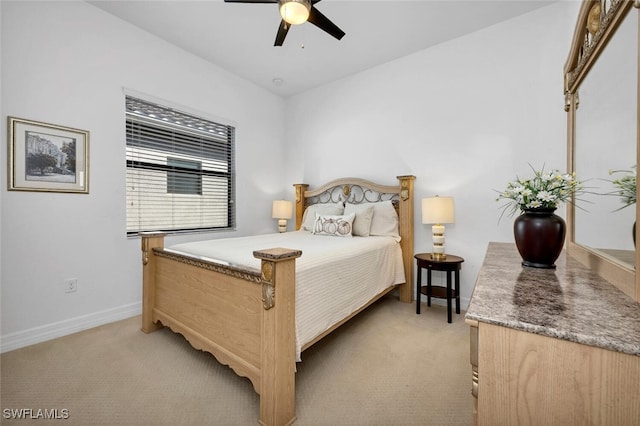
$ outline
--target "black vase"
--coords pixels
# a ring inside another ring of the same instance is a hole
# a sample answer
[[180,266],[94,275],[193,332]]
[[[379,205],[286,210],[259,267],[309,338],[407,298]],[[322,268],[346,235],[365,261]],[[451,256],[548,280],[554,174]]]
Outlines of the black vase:
[[524,266],[538,268],[555,268],[555,261],[559,256],[563,248],[566,231],[566,226],[565,221],[554,213],[555,208],[541,208],[526,210],[514,220],[514,235],[517,248],[523,260],[522,265]]

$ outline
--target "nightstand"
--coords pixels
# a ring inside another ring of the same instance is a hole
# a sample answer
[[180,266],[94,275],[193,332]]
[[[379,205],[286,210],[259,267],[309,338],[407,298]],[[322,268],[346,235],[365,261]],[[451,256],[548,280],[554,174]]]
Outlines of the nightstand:
[[[452,299],[455,298],[456,304],[456,313],[460,314],[460,299],[459,295],[460,275],[461,264],[464,262],[464,258],[446,253],[446,258],[437,260],[432,258],[431,253],[419,253],[414,256],[417,261],[417,277],[416,300],[416,314],[420,314],[420,301],[422,293],[427,296],[427,306],[431,306],[431,297],[442,298],[447,298],[447,303],[448,323],[452,323]],[[446,286],[432,286],[432,271],[443,271],[447,273]],[[427,269],[427,285],[422,287],[422,269]],[[455,285],[452,287],[452,273],[454,274]]]

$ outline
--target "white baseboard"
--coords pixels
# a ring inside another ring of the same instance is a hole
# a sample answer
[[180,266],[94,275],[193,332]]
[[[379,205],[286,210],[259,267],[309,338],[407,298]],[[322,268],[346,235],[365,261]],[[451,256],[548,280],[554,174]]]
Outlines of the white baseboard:
[[141,302],[136,302],[131,304],[125,305],[115,308],[89,314],[17,332],[6,335],[0,336],[0,353],[6,352],[53,339],[85,330],[109,323],[132,317],[141,314]]

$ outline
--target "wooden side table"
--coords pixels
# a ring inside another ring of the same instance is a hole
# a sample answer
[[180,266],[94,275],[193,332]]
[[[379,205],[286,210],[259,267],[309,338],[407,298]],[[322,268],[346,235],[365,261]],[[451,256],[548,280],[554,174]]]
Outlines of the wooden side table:
[[[427,305],[431,307],[431,297],[442,298],[447,298],[447,303],[448,323],[452,323],[452,298],[455,297],[456,305],[456,313],[460,314],[460,300],[459,293],[460,277],[459,272],[464,259],[458,256],[447,254],[445,259],[437,260],[432,258],[431,253],[419,253],[414,256],[417,261],[417,277],[416,300],[416,314],[420,314],[420,301],[422,293],[427,296]],[[432,270],[441,271],[445,271],[447,275],[447,282],[446,287],[440,286],[432,286]],[[427,285],[422,287],[422,268],[427,269]],[[455,276],[455,286],[452,288],[452,271]]]

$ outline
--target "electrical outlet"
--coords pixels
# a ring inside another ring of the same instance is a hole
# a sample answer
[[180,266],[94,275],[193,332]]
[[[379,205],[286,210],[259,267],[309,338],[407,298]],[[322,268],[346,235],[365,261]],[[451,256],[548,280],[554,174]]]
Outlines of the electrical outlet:
[[76,277],[72,279],[65,279],[64,282],[65,293],[69,293],[76,292],[77,290],[78,281]]

